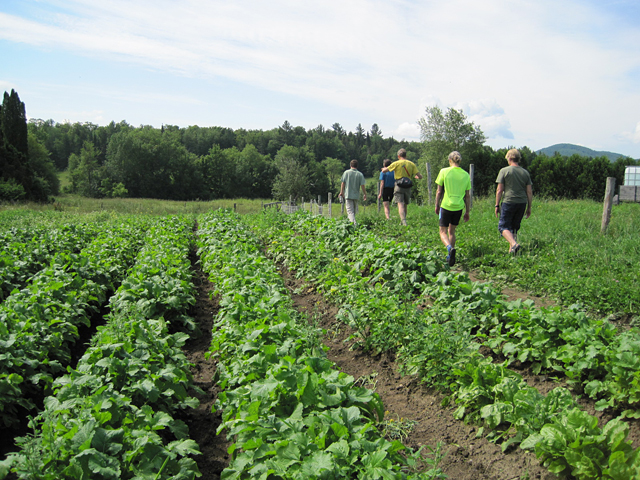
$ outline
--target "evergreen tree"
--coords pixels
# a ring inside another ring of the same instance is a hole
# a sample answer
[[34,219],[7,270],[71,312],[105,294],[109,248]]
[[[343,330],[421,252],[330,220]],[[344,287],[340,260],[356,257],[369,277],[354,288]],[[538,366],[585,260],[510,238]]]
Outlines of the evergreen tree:
[[15,184],[23,186],[26,198],[32,198],[33,176],[28,167],[28,138],[26,116],[24,103],[20,101],[18,94],[12,89],[11,94],[5,92],[0,113],[0,128],[3,148],[1,161],[2,169],[2,179],[6,182],[13,180]]

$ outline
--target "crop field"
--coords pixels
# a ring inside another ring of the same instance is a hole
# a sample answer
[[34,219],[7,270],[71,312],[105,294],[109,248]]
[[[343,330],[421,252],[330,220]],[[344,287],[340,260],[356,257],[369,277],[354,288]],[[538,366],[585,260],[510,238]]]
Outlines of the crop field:
[[355,228],[346,219],[268,211],[239,215],[231,207],[205,212],[190,203],[183,213],[151,214],[115,211],[73,212],[66,210],[0,210],[0,478],[15,479],[335,479],[640,479],[640,360],[639,299],[640,230],[638,205],[616,205],[608,233],[599,234],[601,207],[591,202],[540,202],[520,233],[521,254],[506,256],[506,243],[497,236],[490,201],[475,203],[470,222],[458,228],[459,265],[448,267],[437,234],[437,221],[430,208],[410,206],[408,228],[382,218],[371,206]]

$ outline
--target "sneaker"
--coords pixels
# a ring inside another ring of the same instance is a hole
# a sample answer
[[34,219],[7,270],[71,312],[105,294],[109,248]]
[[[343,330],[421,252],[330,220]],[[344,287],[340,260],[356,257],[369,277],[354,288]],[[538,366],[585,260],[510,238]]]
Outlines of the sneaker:
[[453,266],[455,263],[456,250],[455,248],[451,248],[449,251],[449,255],[447,257],[447,261],[449,266]]

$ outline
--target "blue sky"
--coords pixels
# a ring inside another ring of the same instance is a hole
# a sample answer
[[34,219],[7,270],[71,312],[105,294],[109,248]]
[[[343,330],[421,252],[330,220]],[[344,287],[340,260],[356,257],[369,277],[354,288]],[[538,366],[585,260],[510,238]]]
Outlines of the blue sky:
[[295,126],[329,128],[336,122],[350,132],[360,123],[367,131],[376,122],[385,136],[419,141],[418,121],[432,105],[462,109],[470,120],[481,127],[492,147],[527,146],[535,150],[557,143],[572,143],[640,158],[640,1],[482,0],[327,0],[320,2],[285,0],[258,1],[252,0],[0,0],[0,92],[15,89],[26,106],[27,117],[103,125],[124,120],[133,125],[217,126],[267,130],[288,122]]

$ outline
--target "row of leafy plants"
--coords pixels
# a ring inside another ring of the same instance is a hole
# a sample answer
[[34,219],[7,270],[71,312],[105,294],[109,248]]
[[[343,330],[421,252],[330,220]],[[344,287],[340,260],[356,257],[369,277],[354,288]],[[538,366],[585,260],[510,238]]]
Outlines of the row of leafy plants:
[[47,265],[56,254],[63,253],[77,253],[97,234],[98,226],[94,224],[81,224],[68,224],[52,228],[45,226],[18,228],[9,228],[0,234],[0,300],[4,300],[12,291],[23,288],[31,277]]
[[134,479],[139,480],[192,479],[201,475],[192,456],[200,453],[197,444],[189,438],[187,425],[175,417],[181,410],[197,406],[198,401],[189,394],[194,385],[189,363],[181,348],[190,335],[182,330],[195,330],[194,321],[186,314],[195,299],[189,259],[193,238],[193,218],[167,217],[150,224],[144,243],[129,274],[112,297],[106,324],[100,327],[77,366],[53,383],[54,394],[45,400],[45,409],[30,422],[35,434],[18,440],[19,449],[0,464],[0,479],[11,472],[24,479],[84,479],[101,480]]
[[21,290],[13,292],[0,306],[0,420],[5,427],[16,426],[21,416],[35,408],[34,398],[41,397],[48,389],[55,376],[63,373],[72,358],[72,349],[79,336],[80,328],[90,326],[92,317],[106,301],[110,292],[114,291],[122,280],[141,246],[146,221],[130,219],[117,224],[105,225],[98,235],[78,253],[71,250],[59,252],[48,265],[33,276]]
[[217,360],[217,382],[222,390],[214,408],[223,411],[219,433],[225,430],[232,444],[229,450],[232,456],[229,466],[220,477],[224,479],[270,478],[297,479],[361,478],[366,479],[443,478],[432,457],[409,451],[398,441],[387,441],[375,427],[383,420],[384,408],[378,395],[363,387],[354,386],[354,378],[338,371],[327,358],[320,339],[321,333],[295,310],[284,283],[275,266],[262,252],[261,243],[235,215],[222,211],[199,218],[198,249],[203,268],[215,285],[215,293],[221,296],[221,308],[215,320],[212,344],[209,355]]
[[[406,373],[418,373],[424,381],[448,393],[457,404],[456,417],[483,422],[489,439],[502,442],[503,450],[519,443],[522,448],[534,450],[551,472],[583,478],[632,478],[640,473],[640,458],[627,439],[629,426],[618,418],[599,429],[597,419],[580,410],[567,389],[557,388],[545,397],[525,382],[519,374],[508,369],[509,360],[498,364],[478,353],[483,341],[511,350],[513,344],[486,336],[483,329],[498,328],[508,329],[510,316],[537,316],[531,303],[505,302],[491,286],[472,284],[464,274],[452,274],[436,257],[431,259],[436,266],[388,257],[390,251],[411,251],[411,246],[399,247],[392,242],[379,240],[371,233],[357,230],[342,221],[335,222],[302,216],[265,220],[272,228],[260,228],[266,233],[272,256],[312,282],[330,298],[343,306],[338,316],[355,328],[363,348],[375,352],[390,350],[397,352]],[[430,298],[431,306],[423,309],[414,301],[416,290]],[[586,317],[570,310],[566,317],[586,321]],[[550,316],[562,317],[565,313],[556,308]],[[435,272],[430,276],[422,275],[425,270]],[[543,335],[540,327],[532,336]]]

